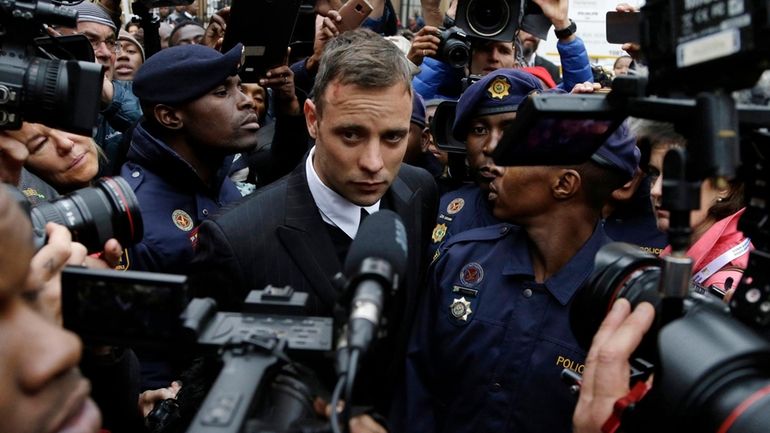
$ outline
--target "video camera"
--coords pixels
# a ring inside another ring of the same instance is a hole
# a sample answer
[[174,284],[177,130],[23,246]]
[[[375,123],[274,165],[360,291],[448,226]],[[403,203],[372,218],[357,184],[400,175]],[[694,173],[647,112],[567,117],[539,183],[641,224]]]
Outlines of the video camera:
[[[130,271],[95,270],[70,267],[63,272],[62,287],[62,309],[65,327],[76,333],[88,344],[146,348],[190,355],[214,354],[222,361],[222,368],[195,417],[187,429],[187,433],[293,431],[314,418],[312,386],[313,376],[306,369],[290,360],[289,355],[304,352],[326,352],[332,349],[332,318],[302,316],[308,294],[293,291],[290,287],[278,288],[270,286],[260,291],[253,291],[246,300],[243,313],[217,311],[216,302],[209,298],[189,298],[186,276]],[[153,417],[165,423],[176,418],[178,407],[170,406],[162,416],[156,413]]]
[[91,135],[99,109],[103,72],[101,65],[80,61],[38,57],[34,39],[42,34],[44,24],[76,27],[77,12],[60,7],[60,3],[55,3],[45,0],[1,0],[0,5],[0,79],[0,129],[19,129],[24,121],[43,123],[49,126],[85,135]]
[[[313,405],[314,397],[327,391],[315,372],[327,368],[335,374],[336,384],[329,403],[335,408],[344,396],[347,408],[355,402],[353,393],[359,361],[379,337],[380,323],[387,311],[387,299],[396,292],[407,267],[407,246],[406,229],[397,214],[387,209],[367,216],[350,248],[344,266],[346,278],[340,274],[334,281],[340,285],[341,295],[331,317],[306,316],[307,293],[269,286],[260,291],[252,291],[246,299],[241,312],[218,312],[216,302],[210,298],[193,298],[185,276],[142,272],[66,268],[62,278],[62,310],[65,327],[78,334],[87,344],[154,349],[188,358],[198,354],[213,354],[222,364],[221,371],[188,429],[187,433],[308,432],[342,431],[339,425],[347,425],[348,409],[326,421],[317,420]],[[333,352],[335,365],[328,362],[313,372],[294,361],[301,358],[314,363]],[[168,413],[152,416],[156,420],[174,420],[173,404],[165,404]],[[344,324],[334,328],[335,319]]]
[[[532,95],[519,107],[516,120],[505,132],[492,156],[498,165],[570,165],[584,163],[627,116],[671,122],[688,141],[687,149],[671,149],[664,160],[663,208],[670,212],[669,244],[673,253],[660,259],[625,244],[608,244],[597,254],[593,275],[572,301],[572,329],[586,348],[604,317],[617,298],[627,298],[633,306],[645,300],[656,306],[656,324],[633,357],[632,389],[654,374],[652,389],[640,402],[630,402],[620,418],[622,431],[764,432],[770,430],[770,335],[767,331],[770,323],[770,239],[768,201],[770,197],[767,153],[770,149],[770,107],[737,106],[728,92],[755,84],[770,59],[767,43],[770,26],[770,5],[767,1],[705,2],[682,0],[649,0],[641,11],[641,48],[649,63],[649,77],[617,76],[608,95]],[[692,260],[685,255],[691,238],[690,211],[699,208],[700,183],[707,178],[721,185],[738,175],[745,181],[745,210],[738,225],[755,247],[741,281],[734,282],[737,287],[728,307],[712,288],[693,283]],[[554,154],[551,140],[572,140],[570,151]],[[587,134],[567,134],[579,123]],[[565,370],[566,379],[576,375]]]

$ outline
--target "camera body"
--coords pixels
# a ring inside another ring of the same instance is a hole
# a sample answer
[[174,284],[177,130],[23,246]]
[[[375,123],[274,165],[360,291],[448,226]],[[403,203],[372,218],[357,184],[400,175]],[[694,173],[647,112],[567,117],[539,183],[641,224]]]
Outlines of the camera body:
[[[332,350],[333,318],[303,316],[307,296],[288,287],[280,288],[269,286],[261,291],[254,291],[247,298],[243,313],[217,311],[216,302],[209,298],[190,298],[186,276],[132,271],[96,270],[70,267],[64,270],[62,277],[62,307],[64,326],[76,333],[88,344],[148,348],[184,356],[213,355],[223,366],[186,431],[190,433],[219,432],[225,433],[290,431],[290,427],[314,422],[313,398],[317,393],[318,380],[313,372],[291,360],[289,356],[306,359]],[[154,431],[162,431],[163,425],[179,420],[177,405],[167,403],[157,407],[152,419]]]
[[469,64],[470,58],[470,52],[471,46],[469,38],[463,30],[456,26],[449,28],[440,30],[440,42],[436,56],[437,59],[444,62],[457,69],[465,68]]
[[3,31],[0,37],[0,129],[19,129],[23,121],[43,123],[49,126],[91,136],[99,109],[99,98],[101,93],[103,72],[102,66],[95,63],[40,58],[36,56],[36,48],[33,39],[39,35],[43,24],[59,24],[72,27],[76,26],[76,12],[56,6],[45,0],[5,0],[0,3],[0,27]]

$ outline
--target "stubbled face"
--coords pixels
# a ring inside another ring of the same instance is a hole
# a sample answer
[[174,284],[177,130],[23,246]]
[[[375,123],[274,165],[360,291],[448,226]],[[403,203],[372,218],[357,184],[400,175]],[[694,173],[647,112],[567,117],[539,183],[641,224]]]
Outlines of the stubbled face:
[[531,55],[535,53],[539,47],[540,39],[529,33],[523,30],[519,30],[518,35],[519,41],[521,42],[522,52],[523,57],[529,59]]
[[109,27],[102,24],[91,22],[79,22],[77,25],[77,32],[86,36],[89,40],[93,48],[96,62],[104,66],[106,70],[105,75],[111,77],[114,70],[114,65],[116,58],[115,48],[116,40],[115,32]]
[[314,103],[308,99],[304,108],[308,129],[311,136],[317,140],[313,165],[322,182],[330,188],[356,205],[367,206],[374,204],[382,197],[396,177],[406,150],[411,113],[412,97],[410,89],[401,84],[379,89],[367,89],[352,85],[343,85],[335,81],[328,86],[323,95],[323,111],[319,113]]
[[251,149],[258,143],[256,133],[259,128],[256,112],[251,98],[241,91],[240,78],[232,76],[227,78],[224,82],[205,95],[178,108],[188,141],[208,150],[227,155]]
[[470,70],[471,74],[478,75],[485,75],[498,69],[507,68],[513,68],[515,65],[515,55],[513,43],[509,42],[503,42],[491,41],[473,47],[471,59]]
[[132,81],[139,68],[143,64],[141,53],[138,47],[132,43],[127,41],[119,41],[121,48],[121,50],[116,59],[115,66],[114,78],[119,80]]
[[[650,196],[655,213],[658,229],[665,232],[669,229],[670,223],[670,215],[669,211],[661,209],[662,203],[663,164],[665,155],[671,147],[666,145],[662,146],[654,146],[651,152],[648,167],[652,183]],[[708,215],[708,211],[712,204],[714,204],[719,196],[719,192],[708,179],[701,184],[700,203],[701,205],[699,209],[691,211],[690,218],[690,225],[693,229],[693,233],[701,233],[707,229],[714,222]]]
[[466,141],[467,159],[471,174],[474,180],[484,192],[489,190],[489,183],[496,177],[492,170],[495,166],[491,154],[496,148],[503,134],[504,129],[513,122],[516,117],[516,112],[510,112],[483,116],[473,119],[470,123]]
[[34,298],[36,291],[23,288],[33,253],[30,223],[17,204],[13,203],[8,192],[3,188],[0,192],[0,232],[3,238],[4,250],[12,252],[13,258],[6,260],[6,253],[1,253],[0,270],[0,348],[0,386],[3,391],[0,395],[0,416],[4,431],[19,433],[81,432],[86,433],[97,433],[102,421],[98,409],[89,397],[90,385],[80,374],[77,368],[81,352],[81,344],[75,335],[48,321],[30,307],[23,297]]
[[24,123],[22,129],[15,131],[8,131],[8,134],[25,144],[29,149],[36,149],[29,156],[26,162],[27,167],[34,172],[44,180],[59,190],[75,189],[87,186],[96,175],[98,171],[98,156],[95,144],[91,137],[83,136],[48,127],[42,124]]

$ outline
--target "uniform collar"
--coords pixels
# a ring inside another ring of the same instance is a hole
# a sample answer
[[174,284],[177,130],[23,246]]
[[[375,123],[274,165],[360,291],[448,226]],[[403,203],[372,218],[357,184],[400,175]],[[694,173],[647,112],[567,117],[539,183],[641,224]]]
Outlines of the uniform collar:
[[[352,203],[330,188],[321,181],[312,163],[315,151],[315,146],[310,151],[305,163],[306,176],[309,188],[314,201],[318,208],[322,218],[325,223],[338,227],[352,239],[354,239],[359,226],[361,215],[361,207]],[[363,208],[370,214],[378,211],[380,207],[380,199],[375,204]]]
[[[555,274],[546,280],[543,285],[557,300],[561,305],[566,305],[577,291],[588,278],[593,270],[595,255],[601,247],[610,241],[604,232],[603,225],[599,222],[591,236],[571,260]],[[503,275],[517,275],[526,276],[534,280],[534,273],[529,251],[529,240],[524,229],[517,229],[511,240],[513,244],[512,252],[503,269]]]
[[[181,185],[201,185],[193,189],[208,188],[193,167],[164,142],[155,137],[139,123],[134,131],[127,159],[140,165],[145,168],[150,170],[165,179]],[[233,158],[228,156],[213,178],[212,191],[219,191],[229,171]]]

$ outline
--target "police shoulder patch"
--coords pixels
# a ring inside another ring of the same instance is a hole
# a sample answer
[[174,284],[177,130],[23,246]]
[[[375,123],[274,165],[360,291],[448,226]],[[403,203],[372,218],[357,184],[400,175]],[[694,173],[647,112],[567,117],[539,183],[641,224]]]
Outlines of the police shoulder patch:
[[462,210],[465,204],[465,200],[462,198],[454,198],[448,205],[446,210],[449,215],[453,215],[457,213]]
[[462,269],[460,273],[460,280],[462,284],[469,287],[473,287],[477,285],[482,281],[484,277],[484,273],[483,269],[479,263],[473,262],[465,265]]
[[193,226],[193,221],[190,215],[183,210],[178,209],[173,211],[172,216],[172,220],[176,227],[184,231],[188,231],[192,230]]

